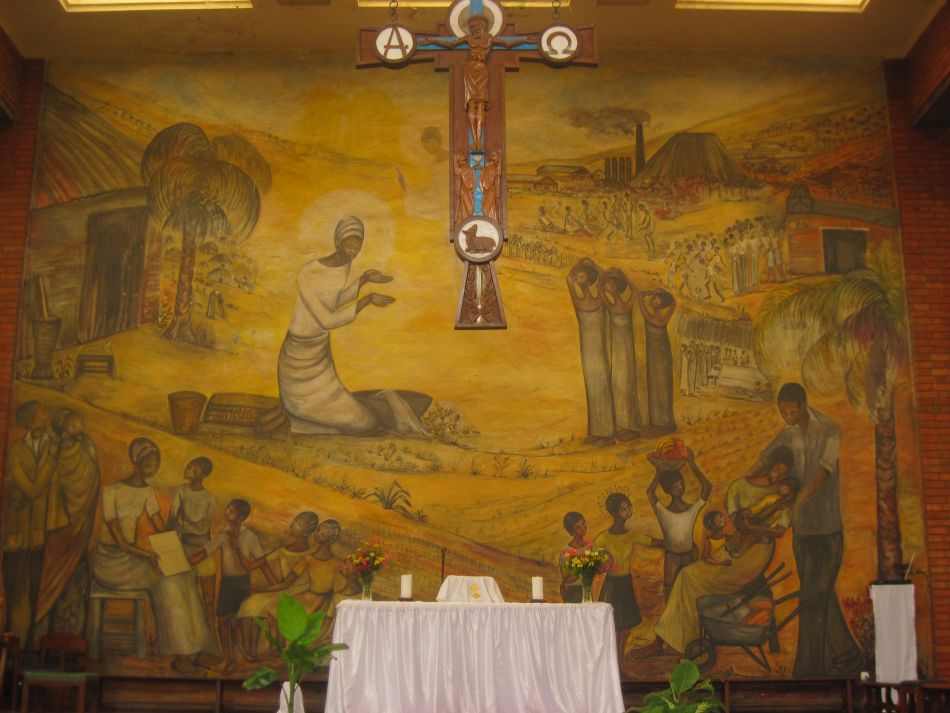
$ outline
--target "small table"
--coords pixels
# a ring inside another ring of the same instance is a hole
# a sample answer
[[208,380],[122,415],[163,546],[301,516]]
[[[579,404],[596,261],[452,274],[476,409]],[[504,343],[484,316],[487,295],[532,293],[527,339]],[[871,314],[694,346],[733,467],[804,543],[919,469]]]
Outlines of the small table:
[[619,713],[624,710],[619,677],[612,609],[605,603],[561,604],[377,602],[347,599],[337,606],[333,641],[346,643],[350,649],[336,653],[330,667],[325,713],[536,713]]

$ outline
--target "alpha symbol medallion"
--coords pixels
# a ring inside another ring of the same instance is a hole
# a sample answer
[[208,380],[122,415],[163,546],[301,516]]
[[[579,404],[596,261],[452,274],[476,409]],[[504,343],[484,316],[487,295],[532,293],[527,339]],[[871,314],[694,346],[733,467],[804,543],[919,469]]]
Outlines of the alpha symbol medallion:
[[382,61],[392,64],[400,64],[406,62],[412,55],[416,48],[415,36],[411,31],[404,27],[395,24],[382,28],[377,34],[375,40],[375,50],[377,55]]

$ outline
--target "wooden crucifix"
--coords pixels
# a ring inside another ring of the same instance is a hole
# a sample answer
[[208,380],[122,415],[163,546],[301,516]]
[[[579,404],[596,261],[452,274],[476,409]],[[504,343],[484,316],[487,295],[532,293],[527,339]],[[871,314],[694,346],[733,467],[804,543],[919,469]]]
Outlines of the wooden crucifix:
[[542,61],[559,68],[570,64],[595,65],[596,57],[593,28],[574,29],[557,21],[539,33],[517,34],[513,25],[506,24],[502,7],[494,0],[457,0],[450,8],[446,21],[434,32],[416,32],[398,24],[394,12],[392,24],[382,28],[361,28],[359,36],[358,67],[383,66],[398,68],[414,62],[434,61],[437,70],[450,71],[450,215],[449,238],[466,267],[456,315],[456,329],[505,329],[506,325],[494,263],[507,239],[507,214],[505,170],[505,126],[503,72],[517,70],[520,59]]

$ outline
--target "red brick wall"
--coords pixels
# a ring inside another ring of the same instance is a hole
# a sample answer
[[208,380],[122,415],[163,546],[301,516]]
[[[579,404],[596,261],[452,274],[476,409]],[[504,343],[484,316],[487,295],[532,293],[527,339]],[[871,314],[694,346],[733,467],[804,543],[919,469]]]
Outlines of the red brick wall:
[[904,60],[906,71],[905,75],[907,98],[915,119],[933,98],[935,93],[950,79],[950,3],[946,3]]
[[[916,112],[915,65],[907,60],[887,66],[886,74],[893,152],[899,204],[913,352],[912,367],[915,381],[928,555],[930,565],[937,671],[930,674],[950,679],[950,309],[950,184],[947,167],[950,163],[950,128],[916,129],[911,125]],[[950,57],[944,56],[944,71],[950,66]]]
[[[15,94],[19,97],[13,122],[0,124],[0,236],[0,435],[0,464],[5,463],[6,435],[10,421],[13,363],[16,340],[16,321],[22,277],[37,130],[45,65],[43,61],[23,61],[19,56],[0,49],[0,78],[10,75],[17,77],[19,85]],[[3,35],[0,39],[1,46],[6,39]]]
[[16,109],[19,103],[20,85],[20,78],[23,61],[21,56],[7,36],[0,27],[0,114],[9,119],[13,119],[16,114]]

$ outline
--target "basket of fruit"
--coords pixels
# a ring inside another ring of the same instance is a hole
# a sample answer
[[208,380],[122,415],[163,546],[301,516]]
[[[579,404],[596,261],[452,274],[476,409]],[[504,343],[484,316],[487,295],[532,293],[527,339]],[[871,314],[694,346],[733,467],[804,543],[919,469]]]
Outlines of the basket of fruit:
[[659,442],[653,451],[647,454],[648,459],[658,471],[673,471],[680,470],[689,460],[689,451],[683,440],[678,438],[665,438]]

